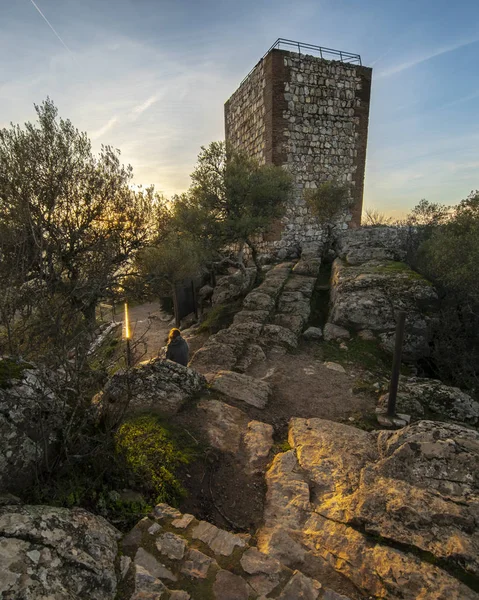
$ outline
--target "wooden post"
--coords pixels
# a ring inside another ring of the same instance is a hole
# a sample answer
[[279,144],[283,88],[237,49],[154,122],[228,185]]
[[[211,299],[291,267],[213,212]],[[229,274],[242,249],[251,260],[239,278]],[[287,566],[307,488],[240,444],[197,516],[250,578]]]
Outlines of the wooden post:
[[392,372],[389,393],[387,411],[387,417],[393,417],[396,413],[396,404],[397,394],[400,372],[402,349],[404,336],[406,313],[405,311],[399,311],[396,330],[395,345],[393,360]]

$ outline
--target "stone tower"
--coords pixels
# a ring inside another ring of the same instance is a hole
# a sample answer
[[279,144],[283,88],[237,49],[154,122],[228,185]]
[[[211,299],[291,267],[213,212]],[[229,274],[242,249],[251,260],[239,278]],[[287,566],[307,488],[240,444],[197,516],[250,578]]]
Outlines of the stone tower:
[[[316,188],[325,181],[332,180],[351,184],[353,207],[339,218],[338,228],[356,227],[360,225],[365,167],[372,69],[362,66],[359,55],[279,39],[246,77],[225,105],[225,137],[234,147],[241,148],[261,162],[284,166],[293,174],[294,190],[284,218],[259,243],[260,251],[270,254],[280,251],[283,255],[300,250],[307,242],[324,242],[324,232],[308,209],[304,197],[304,188]],[[280,46],[294,46],[294,51],[282,50]]]

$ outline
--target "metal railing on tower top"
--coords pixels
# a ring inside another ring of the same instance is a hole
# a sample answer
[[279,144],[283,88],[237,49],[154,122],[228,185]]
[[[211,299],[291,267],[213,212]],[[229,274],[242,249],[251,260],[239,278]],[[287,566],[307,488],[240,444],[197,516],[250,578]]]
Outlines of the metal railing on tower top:
[[[353,64],[361,66],[362,64],[360,55],[358,54],[348,52],[290,40],[283,38],[278,38],[275,42],[262,57],[259,62],[265,58],[273,49],[285,49],[302,54],[315,54],[322,58],[329,60],[339,60],[340,62]],[[256,66],[247,74],[241,82],[240,87],[254,70]]]

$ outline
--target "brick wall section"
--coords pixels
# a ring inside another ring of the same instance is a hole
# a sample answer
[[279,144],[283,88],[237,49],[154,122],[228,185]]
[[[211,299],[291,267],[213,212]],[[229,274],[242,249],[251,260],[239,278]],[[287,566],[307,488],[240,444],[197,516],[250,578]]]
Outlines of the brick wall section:
[[[286,167],[293,175],[295,185],[280,227],[277,222],[259,243],[260,251],[270,253],[297,251],[307,242],[323,242],[326,234],[309,211],[304,198],[304,189],[318,187],[323,181],[334,180],[350,183],[354,204],[350,210],[338,216],[336,230],[359,226],[361,217],[368,127],[369,105],[372,72],[370,68],[274,49],[264,58],[225,105],[225,124],[227,140],[263,161]],[[263,98],[259,98],[261,89]]]

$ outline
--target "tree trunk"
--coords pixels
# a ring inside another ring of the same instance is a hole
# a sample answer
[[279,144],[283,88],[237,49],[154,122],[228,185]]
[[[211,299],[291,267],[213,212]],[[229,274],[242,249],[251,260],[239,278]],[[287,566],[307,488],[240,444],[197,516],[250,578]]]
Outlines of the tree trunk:
[[251,251],[251,256],[254,263],[256,267],[257,272],[256,273],[256,279],[258,278],[260,271],[260,265],[258,261],[258,252],[256,247],[254,243],[253,244],[250,240],[246,240],[246,244],[247,244]]
[[82,308],[82,313],[86,321],[88,328],[93,330],[96,326],[96,302],[92,302]]

